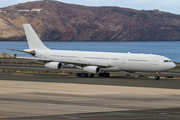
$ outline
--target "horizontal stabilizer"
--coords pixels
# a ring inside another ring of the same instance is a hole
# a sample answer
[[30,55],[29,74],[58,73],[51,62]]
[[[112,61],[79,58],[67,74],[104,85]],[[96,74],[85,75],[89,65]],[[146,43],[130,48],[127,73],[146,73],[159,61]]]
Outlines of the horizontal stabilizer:
[[11,49],[6,49],[9,50],[21,52],[30,53],[30,52],[25,51],[21,50]]

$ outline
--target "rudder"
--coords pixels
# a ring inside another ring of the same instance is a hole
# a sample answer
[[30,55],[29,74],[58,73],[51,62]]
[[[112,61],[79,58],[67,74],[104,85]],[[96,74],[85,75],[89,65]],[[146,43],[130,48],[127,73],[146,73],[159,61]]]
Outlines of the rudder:
[[34,30],[31,26],[30,24],[23,24],[26,36],[28,43],[30,49],[40,48],[41,49],[49,50],[50,49],[46,47],[42,42]]

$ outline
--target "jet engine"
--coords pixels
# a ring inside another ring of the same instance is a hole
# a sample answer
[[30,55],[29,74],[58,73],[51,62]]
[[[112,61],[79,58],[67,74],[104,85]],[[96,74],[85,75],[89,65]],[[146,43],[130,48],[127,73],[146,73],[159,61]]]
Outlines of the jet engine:
[[63,66],[62,63],[58,62],[47,62],[49,63],[45,63],[45,67],[48,68],[55,69],[56,70],[60,70],[62,67]]
[[85,66],[87,67],[83,67],[83,71],[94,74],[98,74],[100,72],[100,68],[97,66]]

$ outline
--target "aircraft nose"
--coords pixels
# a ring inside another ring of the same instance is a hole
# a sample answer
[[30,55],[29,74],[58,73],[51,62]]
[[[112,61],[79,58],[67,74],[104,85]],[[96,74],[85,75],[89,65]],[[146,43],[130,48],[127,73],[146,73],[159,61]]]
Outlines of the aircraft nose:
[[172,69],[176,67],[176,64],[174,63],[172,63],[171,68]]
[[173,68],[177,66],[175,65],[177,64],[173,63]]

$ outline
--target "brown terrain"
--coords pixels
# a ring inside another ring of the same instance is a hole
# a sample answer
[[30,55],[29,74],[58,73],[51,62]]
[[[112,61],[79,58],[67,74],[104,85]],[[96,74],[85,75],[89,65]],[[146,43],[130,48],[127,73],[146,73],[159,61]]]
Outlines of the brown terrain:
[[116,7],[90,7],[64,3],[56,1],[44,1],[29,2],[3,8],[0,8],[0,41],[19,41],[26,40],[23,28],[23,23],[28,23],[32,25],[32,26],[43,41],[145,41],[176,40],[180,40],[180,15],[173,14],[156,10],[145,11],[145,10],[138,11],[138,10]]

